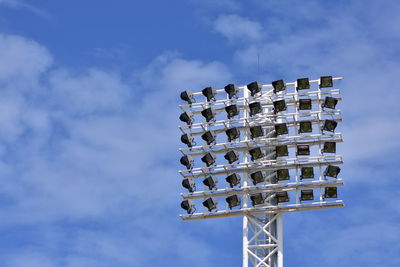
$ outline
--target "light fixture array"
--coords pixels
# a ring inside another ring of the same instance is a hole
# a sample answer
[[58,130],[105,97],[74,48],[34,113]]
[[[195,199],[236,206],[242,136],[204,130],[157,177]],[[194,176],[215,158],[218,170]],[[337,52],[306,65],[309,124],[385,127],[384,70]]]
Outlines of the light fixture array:
[[[343,201],[338,199],[338,187],[343,185],[343,180],[339,177],[342,158],[336,153],[337,143],[342,142],[342,135],[337,132],[341,121],[341,111],[336,108],[341,99],[340,90],[333,87],[334,81],[342,79],[324,76],[314,80],[302,78],[290,83],[278,80],[266,85],[256,82],[250,83],[246,86],[227,85],[223,89],[205,88],[200,92],[183,91],[180,96],[187,103],[180,106],[182,112],[179,119],[186,124],[179,127],[182,132],[181,140],[185,147],[180,149],[182,155],[180,162],[186,169],[179,171],[183,178],[182,185],[187,192],[181,194],[184,199],[180,206],[187,212],[180,215],[183,220],[191,220],[265,213],[288,212],[344,206]],[[249,205],[243,205],[245,198],[249,200]]]

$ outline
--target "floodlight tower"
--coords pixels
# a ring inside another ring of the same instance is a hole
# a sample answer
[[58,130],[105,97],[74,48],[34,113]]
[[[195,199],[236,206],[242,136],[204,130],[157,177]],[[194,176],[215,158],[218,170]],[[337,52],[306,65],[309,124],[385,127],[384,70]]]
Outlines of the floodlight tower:
[[[263,85],[257,81],[244,86],[229,84],[222,89],[206,88],[199,92],[183,91],[180,98],[188,103],[180,106],[182,113],[179,119],[187,124],[179,127],[182,132],[181,141],[188,146],[180,149],[183,155],[179,161],[187,168],[178,172],[183,176],[182,185],[189,193],[182,193],[183,200],[180,206],[188,213],[179,215],[185,221],[237,216],[243,216],[243,266],[283,267],[283,236],[282,217],[284,212],[290,212],[343,207],[345,203],[338,198],[338,187],[343,185],[343,179],[339,178],[340,168],[336,165],[343,164],[342,157],[336,154],[336,144],[343,141],[341,134],[334,131],[341,120],[341,111],[335,107],[341,99],[340,90],[333,87],[334,82],[342,79],[341,77],[323,76],[315,80],[304,78],[289,83],[279,80]],[[205,208],[201,211],[195,211],[201,204]],[[201,179],[203,179],[204,188],[200,190]],[[202,96],[205,101],[198,101]],[[201,120],[195,124],[195,119]],[[227,137],[227,141],[220,140]]]

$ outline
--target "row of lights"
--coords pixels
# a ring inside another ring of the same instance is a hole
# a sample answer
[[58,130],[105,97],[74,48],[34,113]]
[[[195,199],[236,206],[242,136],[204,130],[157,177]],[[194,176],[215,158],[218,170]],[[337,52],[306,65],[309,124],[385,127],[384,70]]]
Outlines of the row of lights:
[[[261,193],[249,195],[253,206],[265,204],[268,195]],[[276,204],[290,201],[289,197],[288,192],[277,192],[271,204]],[[225,198],[230,209],[237,207],[241,205],[241,201],[240,196],[236,195],[232,195]],[[207,208],[209,212],[216,210],[218,206],[218,201],[213,197],[211,197],[202,202],[203,206]],[[301,190],[300,201],[309,201],[314,200],[314,193],[312,189],[308,189],[306,190]],[[181,207],[186,210],[188,214],[193,214],[195,211],[195,207],[194,203],[190,200],[185,200],[181,202]],[[337,187],[325,187],[323,198],[337,198]]]
[[[340,167],[332,165],[328,165],[323,173],[325,179],[327,177],[337,178],[340,172]],[[278,169],[276,172],[276,176],[274,176],[272,183],[277,183],[277,181],[282,181],[290,179],[289,169]],[[256,185],[265,182],[266,178],[266,174],[262,171],[257,171],[249,174],[254,185]],[[233,188],[238,185],[240,185],[241,178],[239,174],[235,173],[228,175],[225,179],[231,188]],[[301,170],[300,179],[310,179],[314,178],[314,167],[303,167],[299,170]],[[203,180],[203,184],[211,190],[217,189],[218,179],[210,175]],[[193,178],[186,178],[182,180],[182,186],[192,193],[196,191],[196,186],[195,182]]]
[[[232,127],[225,130],[228,140],[228,142],[232,142],[232,141],[240,138],[240,131],[238,127]],[[216,144],[216,132],[208,130],[201,135],[201,137],[206,143],[208,145]],[[306,120],[304,121],[299,121],[298,133],[312,133],[312,121]],[[251,139],[259,138],[265,135],[262,126],[259,125],[250,127],[250,135]],[[325,131],[334,132],[337,126],[337,122],[334,120],[324,120],[321,130],[322,132]],[[286,123],[278,123],[274,125],[276,136],[284,135],[289,133],[288,126]],[[185,144],[190,148],[195,144],[194,138],[190,133],[186,133],[181,135],[181,142]]]
[[[260,147],[255,147],[247,151],[250,155],[252,161],[261,159],[266,156]],[[207,152],[202,158],[201,156],[201,161],[205,163],[208,168],[216,163],[216,155],[211,152]],[[239,161],[239,153],[234,150],[230,150],[223,156],[231,165],[235,162]],[[296,156],[310,156],[310,145],[296,145]],[[180,162],[183,165],[189,170],[193,169],[194,165],[194,159],[189,155],[185,155],[181,157]],[[289,156],[289,151],[287,145],[280,145],[275,147],[275,156],[280,157]],[[336,142],[325,142],[321,151],[323,153],[336,153]]]
[[[225,91],[230,99],[239,97],[238,96],[239,89],[237,85],[233,84],[229,84],[224,87]],[[261,92],[262,88],[262,84],[257,81],[247,84],[247,88],[250,92],[251,96],[255,96]],[[214,101],[216,100],[215,95],[216,97],[217,91],[212,87],[207,87],[202,90],[202,94],[207,98],[207,102]],[[320,79],[319,88],[324,88],[333,87],[333,80],[332,76],[321,76]],[[297,79],[297,83],[296,90],[310,89],[310,85],[309,78],[301,78]],[[274,89],[274,93],[277,93],[286,90],[286,83],[282,80],[278,80],[271,83]],[[181,92],[180,96],[182,100],[186,101],[188,104],[192,104],[194,101],[194,97],[192,92],[188,90]]]
[[[320,105],[324,108],[335,109],[338,102],[338,99],[328,96],[323,100],[325,101]],[[226,106],[225,110],[227,114],[227,118],[230,119],[240,114],[238,105],[232,104],[233,105]],[[263,111],[261,102],[253,102],[248,105],[250,112],[250,116],[253,116],[262,112]],[[215,121],[216,113],[212,108],[207,108],[201,111],[202,116],[206,119],[206,123],[207,122]],[[312,110],[312,99],[298,99],[298,106],[299,110]],[[281,112],[287,110],[287,106],[285,100],[278,100],[273,102],[274,110],[275,113]],[[194,121],[192,112],[185,111],[180,115],[179,119],[184,122],[188,125],[192,125]]]

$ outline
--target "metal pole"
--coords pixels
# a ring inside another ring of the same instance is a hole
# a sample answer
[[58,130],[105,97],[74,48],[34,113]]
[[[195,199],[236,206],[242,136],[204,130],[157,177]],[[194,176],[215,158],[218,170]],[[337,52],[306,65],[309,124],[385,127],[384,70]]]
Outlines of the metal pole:
[[278,245],[277,262],[277,267],[283,267],[283,215],[284,214],[280,213],[277,218],[277,235]]
[[[245,216],[243,216],[243,267],[248,267],[248,263],[249,259],[248,258],[248,218],[245,214]],[[248,194],[244,194],[243,199],[243,208],[247,208],[248,206],[248,202],[249,198]],[[249,95],[249,93],[246,87],[243,90],[244,102],[244,107]],[[247,187],[248,185],[248,177],[247,173],[245,173],[243,179],[243,187]],[[244,161],[246,164],[249,160],[248,152],[244,152]],[[249,114],[247,109],[244,109],[244,118],[246,118],[247,119]],[[248,138],[248,135],[246,131],[245,132],[245,140],[249,139]],[[246,119],[244,123],[245,125],[246,123]]]

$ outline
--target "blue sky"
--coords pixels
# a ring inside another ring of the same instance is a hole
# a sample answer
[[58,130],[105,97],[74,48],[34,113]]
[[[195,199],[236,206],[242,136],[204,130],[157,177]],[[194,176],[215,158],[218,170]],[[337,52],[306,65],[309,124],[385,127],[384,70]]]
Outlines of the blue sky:
[[[180,207],[179,147],[178,118],[179,92],[186,89],[196,91],[208,86],[221,87],[228,83],[246,84],[257,79],[265,83],[282,78],[289,81],[302,77],[317,78],[322,75],[345,76],[340,84],[344,100],[339,104],[345,119],[338,128],[346,140],[337,148],[346,161],[341,171],[347,185],[338,192],[347,205],[341,209],[284,215],[285,266],[364,266],[400,266],[400,218],[398,192],[399,108],[397,102],[400,97],[397,82],[400,65],[400,3],[396,1],[286,1],[236,0],[138,1],[44,1],[0,0],[0,232],[0,267],[173,266],[241,266],[241,218],[234,218],[184,223],[179,219]],[[260,54],[260,69],[256,66]]]

